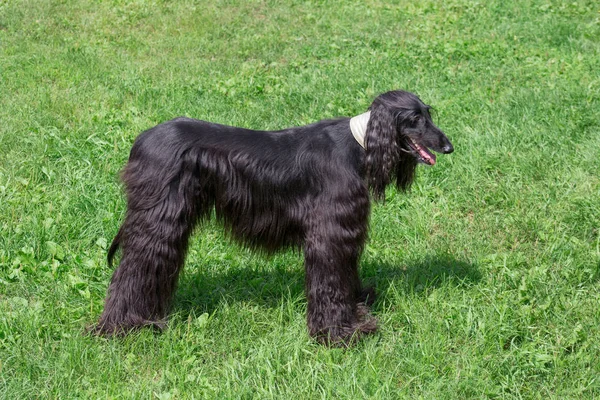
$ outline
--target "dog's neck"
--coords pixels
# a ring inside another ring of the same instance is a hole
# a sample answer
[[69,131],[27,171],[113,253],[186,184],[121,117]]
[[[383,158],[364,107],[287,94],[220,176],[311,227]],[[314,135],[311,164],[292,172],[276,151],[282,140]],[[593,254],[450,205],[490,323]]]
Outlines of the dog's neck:
[[365,137],[368,123],[370,116],[370,110],[368,112],[361,114],[350,119],[350,128],[355,139],[362,147],[366,149],[365,144]]

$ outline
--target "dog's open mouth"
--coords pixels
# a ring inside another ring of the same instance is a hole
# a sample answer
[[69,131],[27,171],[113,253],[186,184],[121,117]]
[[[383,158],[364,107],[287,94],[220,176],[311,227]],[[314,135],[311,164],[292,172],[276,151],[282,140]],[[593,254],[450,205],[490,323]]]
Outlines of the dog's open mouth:
[[436,156],[431,152],[429,150],[426,146],[420,145],[410,138],[407,138],[408,144],[415,153],[419,161],[424,163],[428,165],[434,165],[436,162]]

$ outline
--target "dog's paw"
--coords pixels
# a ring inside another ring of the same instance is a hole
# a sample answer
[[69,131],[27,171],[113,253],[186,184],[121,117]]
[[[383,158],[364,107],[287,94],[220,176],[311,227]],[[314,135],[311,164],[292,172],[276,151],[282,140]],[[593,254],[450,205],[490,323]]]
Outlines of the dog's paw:
[[363,303],[358,303],[356,310],[356,319],[354,323],[347,325],[329,327],[321,329],[315,332],[311,332],[311,335],[321,344],[331,347],[349,347],[357,343],[363,336],[376,332],[377,328],[377,321],[375,317],[371,315],[368,306]]

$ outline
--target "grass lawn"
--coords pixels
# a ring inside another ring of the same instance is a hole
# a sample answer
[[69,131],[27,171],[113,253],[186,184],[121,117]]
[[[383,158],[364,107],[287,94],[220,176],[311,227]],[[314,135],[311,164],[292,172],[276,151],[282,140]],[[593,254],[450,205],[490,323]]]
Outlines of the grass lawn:
[[[597,1],[396,1],[120,0],[100,1],[0,0],[0,398],[286,399],[325,399],[600,398],[600,6]],[[278,129],[331,117],[363,113],[377,93],[400,88],[412,91],[437,110],[434,119],[454,142],[455,153],[440,157],[434,168],[419,167],[417,182],[407,195],[389,189],[386,203],[373,207],[370,238],[361,262],[361,276],[380,293],[373,309],[381,330],[351,349],[329,349],[312,342],[306,332],[302,256],[290,251],[266,259],[229,242],[218,227],[211,224],[194,236],[167,330],[160,335],[145,330],[122,339],[93,338],[83,333],[99,316],[112,270],[105,265],[106,249],[124,216],[125,204],[118,176],[138,132],[179,115],[257,129]]]

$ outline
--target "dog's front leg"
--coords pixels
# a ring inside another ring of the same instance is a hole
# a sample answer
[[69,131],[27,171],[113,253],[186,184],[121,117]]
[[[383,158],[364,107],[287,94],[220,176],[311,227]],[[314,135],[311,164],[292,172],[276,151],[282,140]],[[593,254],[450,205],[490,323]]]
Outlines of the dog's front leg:
[[358,254],[355,241],[345,241],[335,237],[328,236],[319,232],[308,236],[305,245],[305,264],[306,274],[305,285],[308,302],[307,319],[309,333],[321,343],[333,345],[348,345],[364,334],[376,331],[376,321],[369,313],[366,305],[358,302],[361,291],[361,286],[358,274]]

